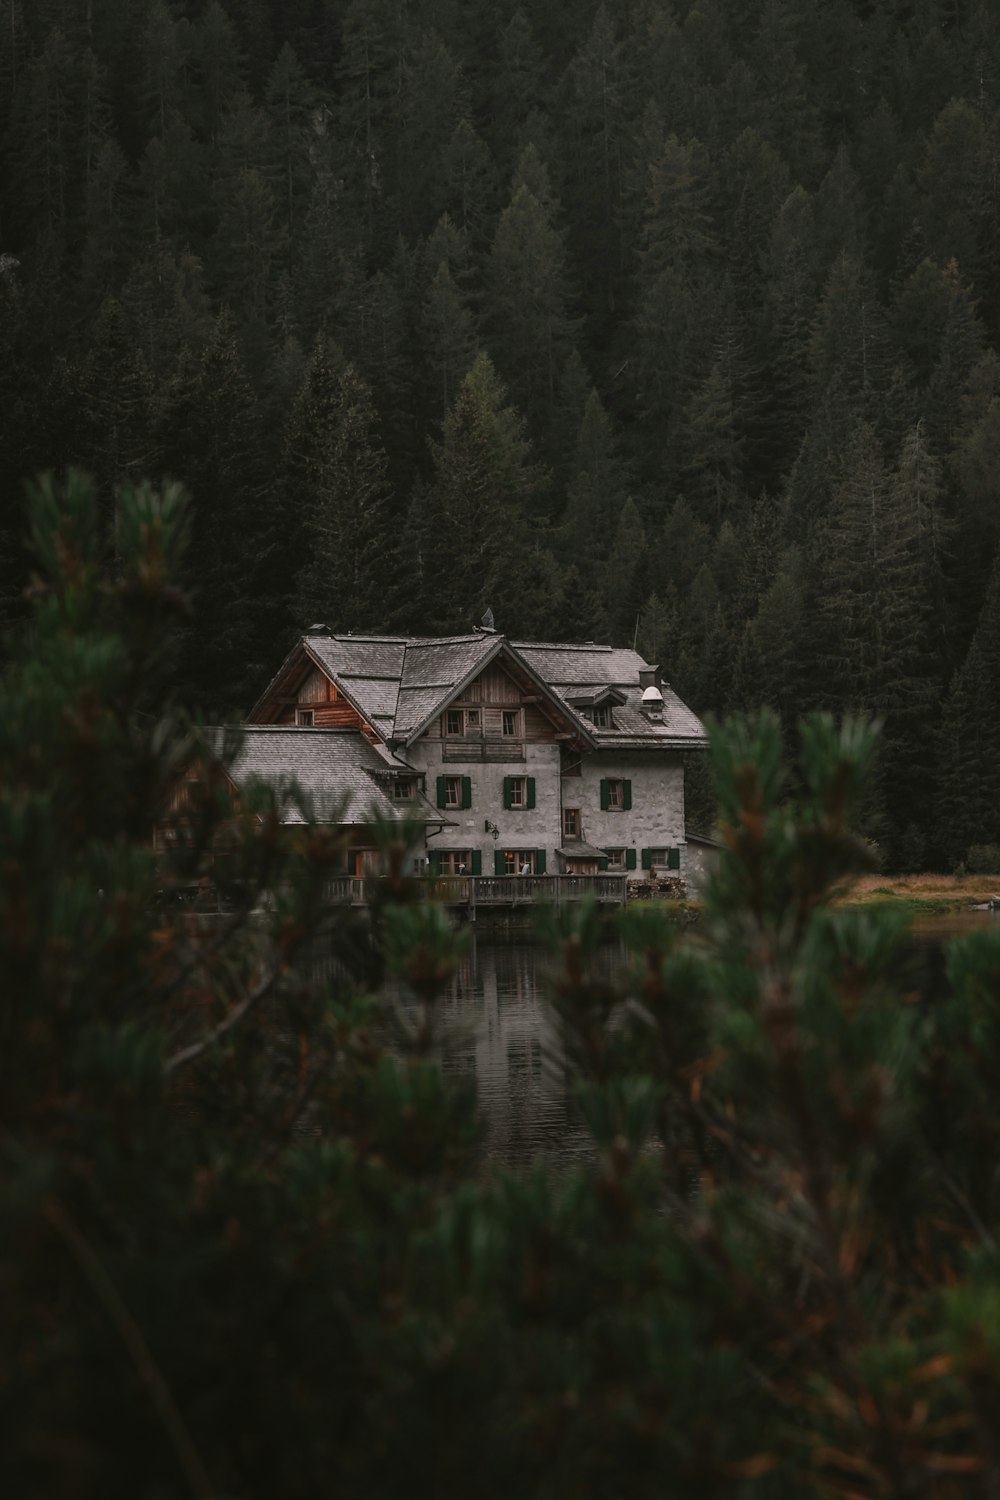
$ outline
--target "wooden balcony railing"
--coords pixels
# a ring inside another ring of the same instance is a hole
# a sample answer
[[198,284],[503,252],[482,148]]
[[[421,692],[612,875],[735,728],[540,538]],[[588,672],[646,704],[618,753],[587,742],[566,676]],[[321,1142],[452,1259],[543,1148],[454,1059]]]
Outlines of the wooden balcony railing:
[[488,762],[525,761],[525,743],[520,739],[504,737],[475,738],[474,737],[445,739],[442,746],[442,759],[446,762],[466,762],[483,761]]

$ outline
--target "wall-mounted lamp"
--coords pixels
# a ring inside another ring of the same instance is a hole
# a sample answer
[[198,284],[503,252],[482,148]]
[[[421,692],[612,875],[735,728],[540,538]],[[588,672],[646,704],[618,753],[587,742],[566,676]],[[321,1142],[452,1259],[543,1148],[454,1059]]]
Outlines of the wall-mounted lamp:
[[491,834],[494,840],[498,840],[500,831],[497,825],[487,818],[485,821],[485,831],[487,834]]

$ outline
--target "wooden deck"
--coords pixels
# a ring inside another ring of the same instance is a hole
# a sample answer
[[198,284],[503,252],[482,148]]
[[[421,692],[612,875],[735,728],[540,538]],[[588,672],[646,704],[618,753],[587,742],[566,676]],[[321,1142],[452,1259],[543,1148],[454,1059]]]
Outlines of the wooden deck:
[[[624,874],[563,875],[514,876],[424,876],[428,897],[449,906],[467,910],[473,918],[477,909],[519,908],[537,904],[557,906],[591,897],[601,904],[625,906],[627,878]],[[363,907],[368,904],[369,887],[378,877],[355,878],[343,877],[327,882],[327,898],[334,903]]]

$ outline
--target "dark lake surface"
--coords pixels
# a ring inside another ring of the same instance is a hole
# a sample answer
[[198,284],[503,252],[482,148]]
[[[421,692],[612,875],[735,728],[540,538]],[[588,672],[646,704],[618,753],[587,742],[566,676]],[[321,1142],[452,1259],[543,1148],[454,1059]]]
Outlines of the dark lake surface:
[[[575,1113],[569,1083],[561,1060],[556,1029],[545,997],[546,977],[555,961],[542,946],[530,941],[473,935],[468,953],[440,1003],[437,1046],[445,1073],[472,1075],[488,1131],[484,1150],[487,1160],[521,1169],[540,1161],[558,1170],[589,1154],[593,1148]],[[908,981],[928,999],[943,993],[946,984],[943,945],[950,939],[987,927],[1000,927],[1000,914],[972,912],[922,919],[913,926],[914,945]],[[594,962],[606,973],[613,973],[628,962],[623,943],[611,939],[599,949]],[[394,997],[406,1011],[408,996],[397,990]]]
[[[553,1016],[546,1000],[546,981],[555,961],[543,946],[526,940],[499,940],[473,935],[469,950],[439,1009],[438,1042],[444,1073],[474,1075],[478,1104],[487,1123],[486,1158],[520,1168],[543,1160],[551,1167],[565,1166],[592,1150],[590,1140],[576,1119]],[[613,939],[599,949],[594,963],[606,973],[613,973],[628,962],[624,945]]]

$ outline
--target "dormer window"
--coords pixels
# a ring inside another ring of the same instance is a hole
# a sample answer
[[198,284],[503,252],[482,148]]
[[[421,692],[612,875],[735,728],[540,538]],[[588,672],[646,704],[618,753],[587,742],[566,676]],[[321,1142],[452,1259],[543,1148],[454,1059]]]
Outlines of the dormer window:
[[606,704],[602,704],[594,707],[592,711],[592,721],[595,728],[606,729],[614,728],[612,714],[610,706]]
[[392,784],[392,795],[394,800],[412,800],[415,792],[415,782],[413,778],[406,778],[396,777]]

